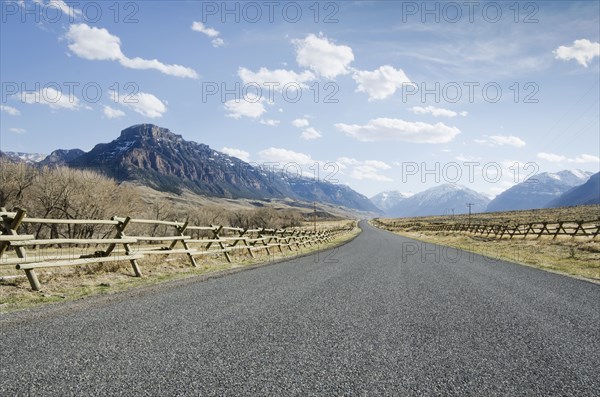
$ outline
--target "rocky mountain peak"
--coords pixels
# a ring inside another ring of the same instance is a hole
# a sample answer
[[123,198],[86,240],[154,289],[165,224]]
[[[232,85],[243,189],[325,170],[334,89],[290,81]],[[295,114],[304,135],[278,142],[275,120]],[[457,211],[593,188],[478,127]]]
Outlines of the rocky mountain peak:
[[319,201],[354,209],[377,212],[377,208],[365,197],[346,186],[305,179],[290,180],[278,174],[273,175],[259,167],[247,163],[214,150],[204,144],[186,140],[167,129],[151,124],[138,124],[123,130],[118,138],[110,142],[97,144],[92,150],[70,161],[68,165],[79,168],[91,168],[102,171],[120,181],[136,181],[158,190],[180,193],[186,188],[196,193],[215,197],[236,198],[289,198],[309,201]]
[[163,140],[172,141],[181,141],[183,136],[174,134],[168,129],[151,124],[139,124],[127,128],[121,131],[120,139],[131,141],[150,140],[159,141]]

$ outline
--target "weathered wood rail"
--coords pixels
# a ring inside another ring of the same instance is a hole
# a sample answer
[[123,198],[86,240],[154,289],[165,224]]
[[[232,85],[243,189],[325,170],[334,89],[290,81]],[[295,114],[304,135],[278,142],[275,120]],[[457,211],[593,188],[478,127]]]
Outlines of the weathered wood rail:
[[523,223],[512,222],[500,223],[453,223],[449,222],[445,223],[440,223],[422,224],[413,222],[411,223],[404,223],[401,221],[383,222],[379,220],[373,220],[377,225],[388,230],[403,230],[426,231],[453,233],[467,233],[486,237],[505,238],[512,239],[515,237],[533,237],[537,238],[546,237],[551,237],[555,239],[560,236],[579,237],[583,237],[594,239],[600,235],[600,218],[593,220],[562,220],[551,222],[543,221]]
[[[36,291],[40,290],[41,286],[35,270],[42,268],[72,266],[120,261],[129,261],[135,276],[142,277],[139,260],[150,255],[186,255],[192,266],[197,267],[196,257],[206,255],[223,255],[228,262],[232,262],[232,252],[241,251],[253,258],[256,251],[262,250],[270,255],[274,249],[280,252],[297,250],[301,248],[330,241],[336,235],[350,229],[343,227],[322,230],[257,228],[247,229],[215,225],[206,226],[190,225],[188,221],[183,222],[115,217],[109,220],[28,218],[24,209],[18,209],[12,213],[0,207],[0,266],[14,265],[17,270],[23,270],[29,281],[32,289]],[[19,234],[19,230],[28,225],[92,225],[107,226],[110,230],[95,238],[47,238],[30,234]],[[155,235],[155,230],[151,233],[130,235],[125,233],[135,225],[161,227],[166,231],[161,235]],[[84,247],[91,252],[76,252],[75,247]],[[27,251],[27,247],[37,248],[33,254]]]

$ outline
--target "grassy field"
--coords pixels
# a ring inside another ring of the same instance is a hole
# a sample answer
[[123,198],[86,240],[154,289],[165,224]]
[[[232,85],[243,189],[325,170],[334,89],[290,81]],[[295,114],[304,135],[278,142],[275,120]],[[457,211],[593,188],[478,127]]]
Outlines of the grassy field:
[[[261,250],[255,252],[255,258],[251,258],[242,251],[232,253],[233,263],[228,263],[222,255],[196,257],[198,268],[193,268],[185,255],[157,256],[148,256],[139,261],[144,277],[134,277],[130,264],[126,261],[107,264],[93,264],[80,266],[40,269],[38,275],[43,288],[39,292],[32,291],[23,271],[18,271],[12,267],[0,267],[0,313],[32,307],[50,303],[77,299],[87,296],[99,294],[107,294],[159,283],[210,274],[217,274],[221,272],[262,264],[268,264],[281,259],[291,259],[300,255],[315,253],[315,262],[323,259],[315,252],[344,243],[358,234],[360,230],[356,227],[351,231],[341,234],[328,243],[286,252],[282,254],[273,249],[270,255]],[[318,228],[348,225],[349,221],[329,221],[325,224],[318,224]]]
[[[483,213],[471,214],[471,223],[524,223],[540,221],[544,221],[551,222],[561,220],[592,220],[600,218],[600,205],[592,205],[588,206],[566,207],[548,209],[542,209],[519,211],[514,211]],[[448,222],[461,223],[468,222],[469,216],[466,214],[451,216],[439,216],[404,218],[381,218],[381,220],[387,223],[394,222],[401,224],[428,224],[444,222]]]
[[[247,199],[231,199],[202,196],[186,190],[180,195],[155,190],[149,187],[137,184],[130,184],[125,181],[124,185],[128,184],[135,187],[140,193],[146,202],[151,203],[161,199],[165,199],[174,204],[187,205],[192,205],[198,207],[208,207],[221,208],[228,211],[243,210],[247,210],[266,207],[278,210],[288,210],[293,209],[299,211],[309,219],[312,219],[313,209],[313,202],[306,202],[288,198],[278,198],[257,200]],[[373,213],[355,210],[350,210],[341,206],[319,202],[317,202],[317,210],[321,219],[325,214],[328,219],[336,218],[339,220],[346,219],[372,217]]]
[[[374,225],[414,239],[457,248],[495,258],[584,278],[596,282],[600,282],[600,237],[595,238],[562,236],[556,239],[549,237],[517,237],[513,239],[488,237],[466,233],[455,233],[426,231],[422,229],[428,225],[447,222],[458,223],[468,221],[468,215],[446,216],[407,218],[384,218],[373,221]],[[543,221],[572,220],[592,220],[600,217],[600,205],[571,207],[551,209],[474,214],[470,217],[472,223],[521,223]]]

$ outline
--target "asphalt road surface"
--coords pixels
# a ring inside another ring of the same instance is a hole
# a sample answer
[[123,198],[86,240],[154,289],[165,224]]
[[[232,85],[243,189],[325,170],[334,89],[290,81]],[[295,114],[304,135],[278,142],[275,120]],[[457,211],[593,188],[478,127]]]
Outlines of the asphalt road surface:
[[600,285],[433,245],[421,244],[363,224],[364,232],[340,249],[201,282],[190,282],[141,294],[124,294],[119,298],[91,300],[70,310],[3,315],[0,321],[0,395],[63,396],[187,396],[212,395],[285,396],[289,395],[362,396],[388,395],[393,396],[471,395],[476,396],[600,396]]

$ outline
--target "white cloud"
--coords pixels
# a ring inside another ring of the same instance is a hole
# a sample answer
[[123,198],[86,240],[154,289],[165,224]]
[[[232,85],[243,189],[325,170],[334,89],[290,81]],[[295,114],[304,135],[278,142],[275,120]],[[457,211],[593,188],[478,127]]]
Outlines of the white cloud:
[[366,165],[377,169],[387,170],[392,168],[388,164],[382,161],[376,160],[368,160],[364,161],[365,166]]
[[125,58],[118,61],[124,66],[133,69],[141,69],[139,70],[153,69],[161,72],[165,74],[177,77],[198,79],[197,73],[193,69],[178,65],[166,65],[155,59],[151,60],[147,60],[142,58],[137,57],[135,58]]
[[198,22],[194,21],[192,25],[191,29],[197,32],[203,33],[209,37],[213,38],[219,36],[220,32],[212,28],[208,27],[205,26],[202,22]]
[[262,124],[274,127],[278,126],[280,124],[280,120],[268,119],[261,119],[259,122]]
[[225,43],[223,39],[221,38],[216,38],[212,40],[211,39],[212,46],[216,48],[217,48],[224,45]]
[[26,130],[22,128],[9,128],[8,131],[18,134],[22,134],[26,132]]
[[60,8],[62,12],[68,15],[72,18],[79,17],[83,14],[82,13],[81,11],[69,6],[62,0],[51,0],[49,4],[56,4],[57,7]]
[[191,29],[197,32],[203,33],[204,34],[212,39],[211,43],[212,43],[213,47],[218,47],[224,45],[224,40],[218,37],[220,32],[212,28],[205,26],[202,22],[198,22],[194,21],[192,25]]
[[322,135],[319,131],[314,128],[310,126],[309,120],[306,118],[299,118],[292,121],[292,125],[297,128],[304,129],[301,134],[299,138],[306,140],[314,140],[322,137]]
[[249,152],[240,149],[224,147],[220,151],[230,156],[238,158],[243,161],[248,162],[250,157],[250,156]]
[[361,165],[355,167],[350,175],[353,178],[359,180],[369,180],[381,182],[389,182],[394,180],[384,175],[379,174],[376,168],[371,166],[365,165]]
[[322,137],[321,133],[314,128],[313,127],[309,127],[302,132],[300,137],[305,140],[312,140],[317,139]]
[[141,92],[130,95],[119,95],[119,103],[124,106],[131,109],[137,113],[149,118],[160,118],[167,110],[165,103],[152,94]]
[[282,164],[291,163],[296,163],[302,165],[313,164],[314,160],[310,156],[306,154],[285,149],[281,148],[270,147],[270,148],[263,150],[259,152],[260,157],[263,162],[277,162]]
[[61,109],[76,110],[80,108],[80,100],[75,96],[68,95],[51,87],[45,87],[38,91],[24,91],[20,93],[21,101],[30,104],[41,104],[46,105],[53,109]]
[[339,157],[336,161],[336,162],[341,170],[347,169],[349,166],[356,165],[360,164],[361,163],[357,160],[353,158],[345,157]]
[[465,117],[469,114],[465,111],[461,112],[457,112],[447,109],[442,108],[438,108],[433,106],[422,107],[418,106],[413,107],[409,110],[415,114],[430,114],[435,117],[447,117],[452,118],[458,115]]
[[540,152],[536,154],[538,158],[550,162],[554,162],[559,163],[563,162],[576,163],[591,163],[600,164],[600,157],[588,154],[582,154],[577,156],[573,158],[569,158],[566,156],[552,153]]
[[537,158],[551,162],[561,162],[566,160],[566,156],[559,155],[551,153],[541,152],[537,153]]
[[85,24],[74,24],[70,26],[66,36],[69,42],[68,47],[74,54],[82,58],[90,60],[119,60],[125,58],[124,54],[121,51],[121,43],[120,38],[109,33],[107,29],[92,27]]
[[308,127],[309,125],[309,121],[305,118],[300,118],[292,121],[292,125],[295,127],[300,128]]
[[258,118],[267,111],[266,110],[263,104],[265,98],[257,98],[253,95],[250,95],[245,98],[239,99],[234,99],[226,101],[224,105],[228,113],[227,116],[236,119],[240,119],[241,117]]
[[380,170],[392,169],[387,163],[377,160],[369,160],[361,161],[353,158],[345,157],[341,157],[336,160],[336,162],[340,170],[344,170],[352,166],[352,170],[349,177],[359,180],[373,180],[383,182],[388,182],[393,180],[386,176],[379,174]]
[[592,155],[586,154],[582,154],[574,158],[568,159],[569,162],[576,163],[591,163],[600,164],[600,157]]
[[580,64],[587,68],[589,62],[594,58],[600,56],[600,43],[591,41],[586,39],[574,40],[573,46],[559,46],[553,53],[556,59],[567,60],[575,59]]
[[510,136],[497,135],[493,135],[495,136],[490,136],[490,140],[493,144],[501,146],[505,145],[512,146],[519,148],[526,146],[526,142],[521,139],[521,138],[515,136],[509,135]]
[[502,146],[506,145],[515,147],[520,148],[526,146],[526,142],[520,138],[512,135],[493,135],[486,139],[475,139],[474,142],[480,144],[491,146]]
[[254,83],[274,90],[281,91],[285,85],[292,83],[289,87],[293,87],[295,85],[302,87],[306,87],[305,83],[315,79],[314,74],[309,71],[305,71],[299,74],[293,71],[282,69],[270,70],[264,67],[260,68],[258,72],[253,72],[250,70],[243,67],[238,68],[238,75],[244,84]]
[[458,128],[447,126],[443,123],[431,124],[420,122],[410,122],[399,119],[380,118],[370,120],[366,125],[351,125],[340,123],[335,124],[336,128],[354,139],[365,142],[396,140],[415,143],[445,143],[449,142],[461,132]]
[[0,105],[0,111],[7,113],[9,115],[14,116],[18,116],[21,114],[19,110],[13,107],[4,105]]
[[367,93],[369,97],[369,101],[384,99],[394,94],[397,89],[401,89],[406,84],[411,84],[410,80],[406,75],[402,69],[395,69],[393,66],[385,65],[373,71],[363,71],[355,70],[352,77],[358,85],[357,92],[362,92]]
[[108,30],[101,28],[91,27],[85,24],[72,24],[65,36],[69,42],[68,47],[72,53],[84,59],[91,60],[107,60],[116,61],[126,68],[137,69],[153,69],[172,76],[197,79],[198,75],[193,69],[179,65],[171,64],[165,64],[155,59],[149,60],[137,57],[135,58],[129,58],[122,53],[120,38],[111,34]]
[[105,105],[104,107],[103,105],[103,112],[105,116],[109,119],[116,119],[125,116],[125,113],[122,111]]
[[[33,1],[45,7],[43,12],[48,14],[48,16],[53,15],[59,10],[62,13],[69,17],[69,20],[72,21],[76,18],[81,17],[82,11],[69,6],[62,0],[50,0],[45,2],[42,0],[35,0]],[[25,2],[19,2],[23,8]],[[50,17],[54,19],[54,16]]]
[[292,40],[296,47],[296,60],[299,65],[310,69],[319,75],[331,79],[336,77],[336,76],[349,73],[348,65],[354,60],[353,50],[349,47],[344,45],[336,45],[323,36],[319,37],[313,34],[310,34],[303,39]]

